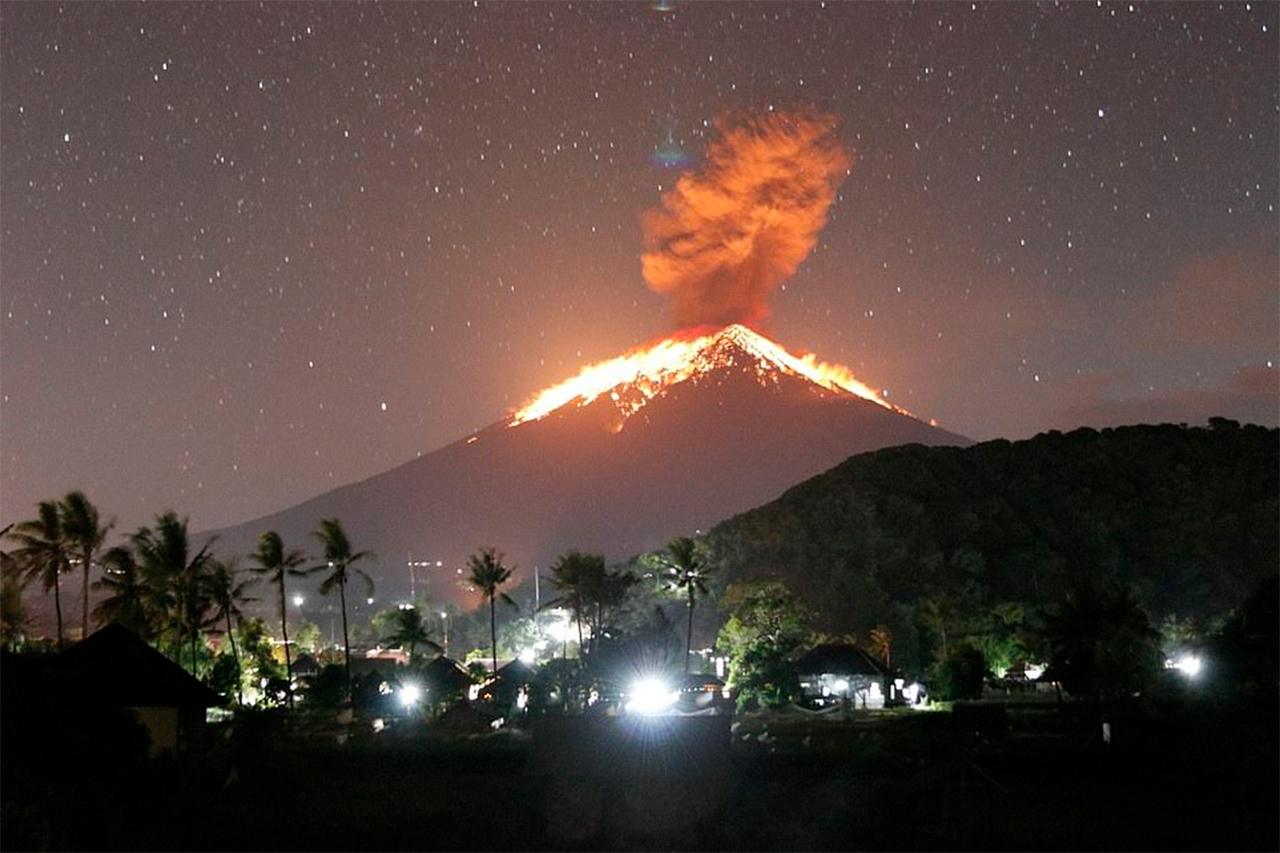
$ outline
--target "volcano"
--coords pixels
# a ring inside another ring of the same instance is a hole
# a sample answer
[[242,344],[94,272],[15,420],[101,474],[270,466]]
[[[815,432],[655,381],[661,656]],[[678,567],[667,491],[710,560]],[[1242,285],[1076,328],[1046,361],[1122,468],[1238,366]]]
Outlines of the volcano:
[[357,547],[379,555],[371,571],[379,583],[379,597],[396,597],[409,591],[409,559],[443,563],[416,575],[434,597],[458,598],[457,577],[468,555],[483,545],[495,545],[520,567],[516,577],[527,578],[534,567],[546,567],[569,547],[596,551],[618,560],[662,545],[669,537],[699,529],[777,497],[783,490],[857,453],[901,444],[968,445],[969,440],[931,425],[886,402],[842,367],[793,353],[742,325],[682,333],[584,369],[576,376],[535,395],[529,403],[485,429],[367,480],[341,487],[283,511],[218,531],[220,552],[251,552],[261,531],[276,529],[290,546],[314,548],[313,532],[320,518],[339,517]]

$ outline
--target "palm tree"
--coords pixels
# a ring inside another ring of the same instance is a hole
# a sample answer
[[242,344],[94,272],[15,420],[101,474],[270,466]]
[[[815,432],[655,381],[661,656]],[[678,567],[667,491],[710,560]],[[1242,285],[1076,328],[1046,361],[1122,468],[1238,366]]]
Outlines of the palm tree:
[[948,628],[956,619],[956,609],[953,600],[940,594],[922,599],[919,603],[919,615],[925,626],[938,636],[941,642],[941,655],[939,659],[944,661],[949,657],[948,644]]
[[492,547],[481,549],[469,558],[468,565],[470,569],[470,583],[479,589],[490,604],[491,626],[491,645],[493,668],[493,674],[497,675],[496,636],[496,599],[500,598],[514,608],[516,603],[506,594],[498,592],[498,588],[510,579],[514,567],[508,567],[503,562],[503,554]]
[[870,633],[870,649],[872,653],[878,656],[884,661],[886,668],[891,668],[891,651],[893,639],[892,631],[887,625],[881,624],[872,629]]
[[63,625],[60,595],[60,575],[69,569],[67,546],[61,525],[61,515],[56,501],[42,501],[37,506],[37,518],[16,524],[8,535],[18,546],[11,556],[17,560],[23,575],[28,579],[38,578],[46,592],[52,590],[54,595],[58,650],[63,648]]
[[170,511],[156,517],[154,527],[142,527],[130,536],[138,564],[142,568],[147,587],[148,606],[154,617],[168,623],[157,626],[173,633],[180,644],[184,638],[189,641],[191,656],[191,673],[195,676],[197,665],[197,644],[206,620],[205,615],[210,605],[206,578],[211,558],[210,547],[212,539],[192,555],[188,532],[188,519]]
[[154,634],[154,621],[148,607],[148,589],[140,569],[131,550],[123,545],[108,550],[103,556],[104,573],[102,577],[93,583],[93,589],[110,593],[94,607],[93,616],[101,624],[118,623],[130,629],[145,639],[151,639]]
[[412,664],[417,646],[422,645],[427,647],[437,654],[441,654],[443,650],[441,646],[434,642],[419,610],[413,604],[399,607],[393,618],[393,632],[381,641],[387,645],[408,648],[409,662]]
[[705,581],[711,571],[698,552],[695,541],[688,537],[675,537],[667,543],[666,552],[660,558],[665,566],[671,573],[674,588],[686,590],[688,609],[688,623],[684,670],[688,672],[691,649],[693,617],[697,596],[707,596],[708,590]]
[[566,607],[573,613],[577,626],[580,656],[584,648],[582,624],[584,615],[587,611],[588,595],[597,575],[603,575],[605,568],[604,556],[594,554],[586,554],[574,549],[563,554],[551,567],[551,584],[561,594],[543,607]]
[[287,627],[286,587],[286,577],[291,576],[297,577],[305,575],[306,571],[301,568],[307,558],[301,550],[285,550],[280,535],[274,531],[267,531],[259,537],[257,552],[251,557],[258,565],[251,568],[255,573],[265,576],[268,582],[277,585],[279,593],[279,608],[289,690],[287,691],[289,707],[293,707],[294,699],[292,686],[293,682],[289,641]]
[[237,699],[239,705],[243,706],[241,667],[233,629],[233,620],[237,623],[244,617],[239,605],[256,600],[247,596],[247,590],[256,580],[252,579],[237,581],[238,561],[234,557],[227,561],[210,560],[207,578],[207,590],[215,610],[205,625],[212,628],[220,620],[225,621],[225,632],[230,642],[236,673]]
[[372,556],[369,551],[354,552],[338,518],[321,519],[319,528],[314,534],[321,542],[323,549],[324,564],[314,567],[311,571],[329,570],[329,575],[320,583],[319,592],[323,595],[329,595],[336,586],[340,596],[344,644],[344,664],[348,697],[351,697],[350,650],[345,591],[350,575],[354,573],[366,582],[369,596],[373,594],[374,584],[372,578],[361,569],[354,567],[354,563]]
[[82,570],[82,638],[88,637],[89,609],[90,571],[96,554],[114,525],[114,520],[103,524],[98,510],[80,490],[67,493],[60,506],[63,532],[68,548],[78,556]]
[[[30,578],[23,575],[18,561],[7,551],[0,550],[0,645],[8,649],[21,642],[27,626],[27,618],[22,599],[22,592]],[[4,542],[13,527],[12,523],[0,530],[0,542]]]

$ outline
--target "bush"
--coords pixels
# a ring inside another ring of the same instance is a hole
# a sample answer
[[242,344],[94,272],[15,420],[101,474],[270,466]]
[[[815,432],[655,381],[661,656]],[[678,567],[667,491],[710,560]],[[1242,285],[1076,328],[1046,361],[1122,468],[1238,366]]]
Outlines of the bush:
[[977,699],[981,697],[986,668],[985,659],[981,651],[970,646],[961,646],[951,653],[948,658],[934,665],[930,692],[933,698],[949,701],[968,699]]

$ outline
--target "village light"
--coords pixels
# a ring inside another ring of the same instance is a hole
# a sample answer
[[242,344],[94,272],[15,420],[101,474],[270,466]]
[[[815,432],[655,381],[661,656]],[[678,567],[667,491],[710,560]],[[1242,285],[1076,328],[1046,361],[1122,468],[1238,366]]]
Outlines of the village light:
[[405,708],[409,708],[415,705],[420,701],[422,694],[421,688],[415,684],[410,683],[402,686],[399,691],[399,699],[401,703]]
[[1202,661],[1200,657],[1192,654],[1184,654],[1175,659],[1165,660],[1165,667],[1171,669],[1176,669],[1182,673],[1187,677],[1193,679],[1198,675],[1202,668]]
[[640,679],[632,684],[629,692],[630,700],[625,707],[628,712],[646,715],[661,714],[677,701],[678,695],[672,687],[660,679],[651,677]]
[[305,600],[303,595],[299,594],[295,594],[292,598],[295,607],[301,608]]
[[843,678],[838,678],[833,685],[834,691],[838,694],[843,695],[847,695],[849,691],[850,685],[848,680]]
[[521,650],[518,655],[519,661],[526,664],[532,664],[536,658],[536,649],[532,647],[528,647]]

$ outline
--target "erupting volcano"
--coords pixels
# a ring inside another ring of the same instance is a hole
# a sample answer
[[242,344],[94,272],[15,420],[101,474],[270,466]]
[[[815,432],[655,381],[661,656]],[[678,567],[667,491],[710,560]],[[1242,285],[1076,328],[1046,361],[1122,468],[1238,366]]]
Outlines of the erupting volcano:
[[903,414],[910,413],[891,404],[853,376],[849,368],[820,361],[813,354],[794,355],[767,338],[737,323],[718,330],[696,330],[661,339],[616,358],[585,367],[574,377],[543,390],[512,415],[511,426],[541,418],[566,405],[586,406],[606,394],[618,413],[614,431],[622,429],[628,417],[675,384],[689,380],[696,381],[720,369],[746,361],[762,386],[775,385],[785,376],[806,380],[814,385],[813,392],[848,393]]
[[853,376],[847,368],[787,350],[752,329],[768,312],[768,298],[811,252],[852,159],[838,143],[830,117],[810,112],[773,112],[760,116],[720,120],[700,171],[685,173],[644,218],[646,249],[641,265],[649,287],[672,298],[673,319],[685,330],[581,370],[575,376],[541,391],[492,426],[374,478],[327,493],[293,508],[221,532],[223,548],[249,551],[260,532],[274,528],[290,543],[306,543],[319,518],[339,516],[355,541],[379,554],[381,594],[402,595],[408,587],[407,560],[427,558],[445,563],[430,595],[456,597],[453,580],[468,555],[482,545],[497,545],[527,573],[571,548],[597,551],[619,560],[768,501],[787,488],[859,452],[908,443],[965,444],[967,440],[923,423]]

